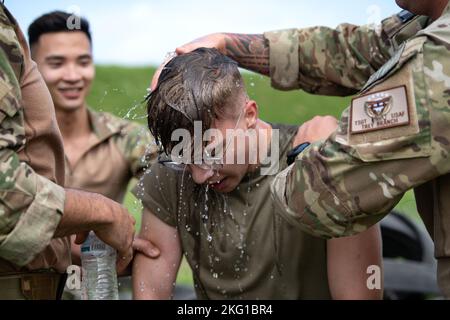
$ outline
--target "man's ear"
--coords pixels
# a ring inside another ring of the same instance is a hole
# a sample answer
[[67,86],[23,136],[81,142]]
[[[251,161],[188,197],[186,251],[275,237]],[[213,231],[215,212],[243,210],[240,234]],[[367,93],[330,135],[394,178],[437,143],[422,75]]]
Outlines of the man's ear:
[[245,119],[247,128],[255,128],[259,116],[259,112],[257,103],[253,100],[249,100],[246,104],[244,112]]
[[39,43],[38,45],[38,41],[37,43],[33,43],[30,47],[30,51],[31,57],[33,61],[36,61],[36,53],[38,49]]

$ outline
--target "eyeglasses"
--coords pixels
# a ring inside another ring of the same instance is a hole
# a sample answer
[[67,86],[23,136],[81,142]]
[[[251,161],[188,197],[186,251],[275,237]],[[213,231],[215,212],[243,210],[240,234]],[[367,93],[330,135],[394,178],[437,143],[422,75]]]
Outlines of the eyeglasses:
[[[206,147],[203,151],[202,163],[192,163],[192,165],[206,171],[217,171],[223,168],[224,164],[223,159],[233,139],[230,139],[227,143],[221,156],[212,155],[210,151]],[[176,171],[184,171],[186,167],[187,163],[183,163],[186,159],[181,156],[175,158],[175,159],[169,156],[164,153],[161,153],[158,159],[158,163],[166,167]],[[235,132],[244,113],[245,108],[242,108],[234,128],[232,132]]]
[[[178,162],[171,157],[163,153],[159,155],[158,159],[158,163],[163,165],[168,168],[177,171],[184,171],[187,165],[187,164],[183,162],[184,158],[180,156]],[[191,164],[203,170],[208,171],[212,170],[213,171],[217,171],[223,168],[222,158],[217,157],[213,157],[208,154],[208,152],[204,151],[204,158],[208,159],[209,163],[203,162],[199,164],[195,163]]]

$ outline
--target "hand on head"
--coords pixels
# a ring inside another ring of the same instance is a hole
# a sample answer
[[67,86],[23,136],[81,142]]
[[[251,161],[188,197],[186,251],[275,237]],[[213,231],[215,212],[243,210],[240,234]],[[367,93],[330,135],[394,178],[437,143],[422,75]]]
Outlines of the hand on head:
[[219,33],[214,33],[194,40],[186,44],[176,48],[175,52],[168,54],[165,59],[163,63],[159,66],[154,75],[152,79],[150,89],[153,90],[155,89],[158,83],[159,77],[164,67],[173,57],[177,55],[181,55],[195,50],[202,47],[210,48],[214,48],[218,49],[221,53],[225,53],[225,42],[223,34]]

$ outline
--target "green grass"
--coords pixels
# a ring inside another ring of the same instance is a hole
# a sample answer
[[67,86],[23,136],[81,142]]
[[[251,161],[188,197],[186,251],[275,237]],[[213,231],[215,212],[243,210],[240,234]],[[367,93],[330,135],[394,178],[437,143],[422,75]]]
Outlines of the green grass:
[[[349,104],[351,98],[327,97],[314,96],[300,91],[281,92],[270,88],[270,79],[258,75],[245,73],[244,76],[250,97],[258,103],[260,110],[260,117],[266,121],[293,124],[300,124],[316,115],[332,115],[338,118],[341,113]],[[135,120],[143,124],[146,124],[145,107],[142,102],[153,75],[155,68],[128,68],[113,66],[98,66],[96,78],[90,95],[88,99],[90,106],[97,110],[110,112],[124,118]],[[398,210],[405,213],[417,221],[420,221],[415,205],[413,192],[408,192],[397,206]],[[124,204],[136,218],[138,229],[140,225],[141,206],[132,194],[128,192]],[[189,268],[184,261],[178,277],[179,283],[193,283]]]

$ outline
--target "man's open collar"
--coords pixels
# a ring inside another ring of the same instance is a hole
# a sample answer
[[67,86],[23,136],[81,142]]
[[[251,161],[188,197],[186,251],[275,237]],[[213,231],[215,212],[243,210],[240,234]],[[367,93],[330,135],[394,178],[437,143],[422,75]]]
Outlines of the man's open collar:
[[120,132],[123,127],[123,123],[120,121],[114,121],[114,117],[111,115],[94,111],[88,107],[88,114],[91,125],[94,132],[100,141],[103,141]]

